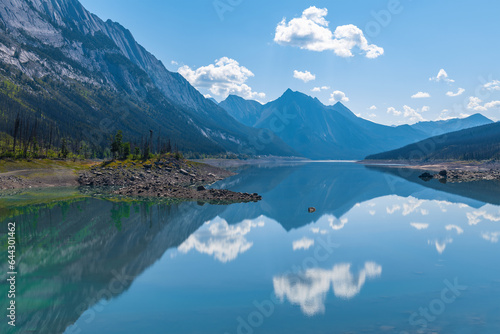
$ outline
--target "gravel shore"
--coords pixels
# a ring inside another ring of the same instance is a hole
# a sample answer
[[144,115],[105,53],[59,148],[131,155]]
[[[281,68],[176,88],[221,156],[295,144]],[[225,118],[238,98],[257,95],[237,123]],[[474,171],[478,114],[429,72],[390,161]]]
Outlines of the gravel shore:
[[224,169],[204,164],[172,158],[165,159],[143,162],[121,162],[117,161],[93,167],[89,170],[81,173],[78,180],[79,184],[83,186],[113,187],[119,188],[112,193],[118,195],[136,197],[145,197],[168,198],[196,200],[219,203],[248,202],[258,201],[262,198],[257,194],[240,193],[227,190],[211,189],[205,189],[206,186],[235,174]]

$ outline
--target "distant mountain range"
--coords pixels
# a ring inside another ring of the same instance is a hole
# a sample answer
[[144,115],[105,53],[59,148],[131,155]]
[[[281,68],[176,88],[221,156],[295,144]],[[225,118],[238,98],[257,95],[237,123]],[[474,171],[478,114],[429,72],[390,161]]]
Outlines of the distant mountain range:
[[3,2],[0,12],[0,133],[12,134],[17,115],[21,115],[22,135],[43,146],[48,141],[56,144],[64,138],[70,139],[70,144],[77,148],[80,142],[85,141],[96,151],[102,151],[109,143],[109,137],[118,130],[123,130],[125,139],[139,143],[148,138],[154,142],[168,138],[183,151],[216,154],[232,153],[250,155],[300,156],[315,159],[361,159],[370,154],[391,150],[442,133],[490,123],[490,120],[478,114],[465,119],[423,123],[393,127],[381,125],[358,117],[342,104],[326,106],[316,99],[301,93],[288,90],[278,99],[264,105],[231,95],[219,104],[214,99],[207,99],[179,74],[168,71],[161,62],[137,43],[129,31],[116,22],[102,20],[89,12],[76,0],[13,0]]
[[11,133],[16,115],[21,112],[24,123],[36,124],[39,136],[53,129],[55,138],[67,137],[75,141],[86,140],[96,147],[106,145],[110,134],[119,129],[123,130],[126,138],[139,141],[150,136],[150,130],[154,131],[154,138],[159,135],[167,136],[183,150],[210,153],[249,151],[257,154],[292,155],[297,154],[277,137],[264,146],[251,145],[251,141],[258,135],[258,130],[242,125],[215,103],[206,99],[178,73],[169,72],[162,63],[135,41],[131,33],[119,24],[109,20],[105,22],[89,12],[76,0],[15,0],[2,2],[0,9],[0,105],[2,112],[1,132]]
[[255,101],[249,101],[236,96],[230,96],[219,104],[232,116],[241,122],[247,125],[271,130],[292,148],[304,156],[313,159],[361,159],[369,154],[390,150],[442,133],[492,123],[489,119],[479,114],[474,115],[467,118],[433,122],[423,122],[412,125],[405,125],[394,127],[381,125],[358,117],[347,108],[339,102],[332,106],[325,106],[317,99],[298,92],[287,90],[281,97],[276,100],[263,105]]
[[422,161],[451,160],[477,160],[500,159],[500,123],[495,123],[439,135],[395,150],[367,156],[366,160],[399,160]]
[[435,136],[442,134],[461,130],[478,126],[494,123],[493,121],[478,113],[465,118],[457,118],[446,120],[421,122],[411,125],[412,128],[423,132],[430,137]]

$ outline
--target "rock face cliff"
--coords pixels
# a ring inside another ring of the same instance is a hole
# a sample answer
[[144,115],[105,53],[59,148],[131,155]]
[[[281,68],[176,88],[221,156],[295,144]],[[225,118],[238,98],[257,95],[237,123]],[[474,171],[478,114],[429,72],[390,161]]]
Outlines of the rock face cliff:
[[56,127],[58,135],[87,140],[96,146],[102,145],[108,135],[117,129],[124,129],[125,135],[137,139],[149,135],[149,130],[162,133],[176,142],[181,149],[208,153],[249,151],[251,145],[255,154],[289,155],[295,153],[277,137],[273,142],[255,149],[248,141],[259,133],[239,123],[224,110],[205,98],[179,74],[168,71],[162,63],[135,41],[130,31],[119,24],[109,20],[105,22],[88,12],[77,0],[3,0],[0,9],[0,79],[5,83],[0,92],[8,103],[1,103],[0,108],[4,111],[5,125],[0,130],[6,132],[15,114],[20,111],[29,117],[43,120],[44,124]]

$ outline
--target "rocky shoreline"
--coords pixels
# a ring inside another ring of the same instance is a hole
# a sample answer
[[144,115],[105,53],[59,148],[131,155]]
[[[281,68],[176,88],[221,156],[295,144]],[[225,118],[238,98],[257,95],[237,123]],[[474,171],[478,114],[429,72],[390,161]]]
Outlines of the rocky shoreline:
[[443,170],[438,173],[432,174],[428,172],[423,173],[419,176],[422,180],[426,181],[430,181],[432,179],[437,179],[443,183],[455,183],[470,182],[487,180],[488,181],[495,180],[500,181],[500,170],[490,169],[492,170],[486,171],[457,170]]
[[422,180],[427,181],[433,179],[437,179],[443,183],[456,183],[480,181],[491,181],[495,180],[500,181],[500,163],[491,161],[479,162],[468,162],[464,161],[446,162],[424,163],[420,163],[396,160],[366,160],[358,162],[367,165],[371,165],[392,168],[406,168],[427,171],[419,176]]
[[221,189],[208,189],[204,187],[234,174],[224,169],[200,163],[169,157],[164,159],[144,162],[133,161],[122,162],[116,161],[92,167],[90,170],[80,173],[78,181],[81,186],[107,187],[114,187],[113,194],[130,197],[147,197],[181,199],[193,200],[216,203],[255,202],[263,198],[257,194],[242,193]]

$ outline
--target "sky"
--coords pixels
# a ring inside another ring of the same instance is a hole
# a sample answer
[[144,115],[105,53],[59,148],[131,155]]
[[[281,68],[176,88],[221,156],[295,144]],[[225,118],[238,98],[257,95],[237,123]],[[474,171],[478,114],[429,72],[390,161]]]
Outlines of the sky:
[[180,73],[206,96],[221,101],[230,93],[265,103],[277,99],[289,88],[317,98],[328,106],[340,100],[358,116],[383,124],[394,125],[467,116],[478,112],[496,121],[500,120],[500,19],[500,1],[398,0],[324,0],[312,1],[296,0],[278,1],[248,0],[198,0],[180,1],[148,0],[80,0],[84,6],[104,20],[110,19],[118,22],[130,30],[138,42],[163,62],[167,69]]

